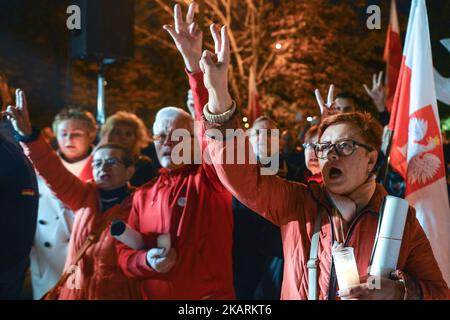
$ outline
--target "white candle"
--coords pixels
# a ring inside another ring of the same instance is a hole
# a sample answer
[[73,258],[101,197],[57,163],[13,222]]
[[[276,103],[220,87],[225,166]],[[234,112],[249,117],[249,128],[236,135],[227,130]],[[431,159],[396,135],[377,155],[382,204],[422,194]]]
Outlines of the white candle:
[[340,291],[341,290],[348,288],[352,286],[360,284],[360,281],[356,262],[353,251],[353,248],[349,247],[345,247],[337,250],[333,252],[334,264],[339,287]]

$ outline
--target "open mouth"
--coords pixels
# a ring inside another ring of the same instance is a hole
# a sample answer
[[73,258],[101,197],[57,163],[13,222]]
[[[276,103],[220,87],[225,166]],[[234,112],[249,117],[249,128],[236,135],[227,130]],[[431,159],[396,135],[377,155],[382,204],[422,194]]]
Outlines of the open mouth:
[[106,173],[103,173],[99,175],[99,177],[101,181],[105,181],[109,180],[111,176],[110,175]]
[[337,179],[341,177],[343,173],[340,169],[335,167],[331,167],[329,171],[328,175],[330,179]]

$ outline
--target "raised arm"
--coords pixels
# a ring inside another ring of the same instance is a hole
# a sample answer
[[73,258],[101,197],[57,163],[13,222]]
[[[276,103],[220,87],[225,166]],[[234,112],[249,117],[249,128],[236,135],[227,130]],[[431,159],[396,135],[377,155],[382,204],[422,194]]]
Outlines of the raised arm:
[[385,89],[383,85],[382,80],[383,73],[381,70],[378,75],[373,74],[373,82],[371,90],[365,83],[363,86],[365,90],[368,95],[372,100],[376,107],[378,112],[379,112],[380,122],[383,126],[388,125],[390,116],[386,108],[386,100]]
[[[309,206],[313,206],[308,189],[305,185],[286,181],[276,176],[262,174],[264,169],[257,164],[251,149],[248,137],[243,130],[226,133],[226,129],[240,129],[239,113],[228,91],[228,79],[227,74],[230,55],[227,27],[223,26],[220,33],[213,26],[211,30],[215,44],[215,53],[204,51],[200,62],[200,66],[204,74],[204,82],[209,94],[208,104],[204,107],[204,125],[207,130],[206,134],[208,144],[208,148],[213,164],[220,179],[227,189],[244,204],[279,226],[294,220],[304,220],[306,213],[314,210],[306,210]],[[240,156],[244,161],[236,161]]]
[[[198,5],[194,2],[189,5],[187,14],[184,20],[180,5],[176,4],[174,7],[174,26],[165,24],[164,29],[168,31],[181,55],[185,64],[186,72],[189,79],[189,84],[193,95],[194,103],[194,111],[196,124],[195,128],[197,137],[201,147],[201,154],[203,155],[206,148],[206,142],[204,138],[204,130],[201,122],[204,106],[208,101],[208,92],[204,84],[203,77],[203,73],[201,72],[199,63],[202,55],[202,48],[203,34],[194,19],[195,15],[195,10]],[[202,164],[209,181],[216,190],[220,191],[224,191],[223,185],[218,178],[213,166],[206,163],[203,158]],[[216,33],[217,31],[214,26],[211,26]]]
[[207,103],[208,93],[203,83],[203,73],[201,73],[199,62],[202,54],[202,48],[203,34],[194,20],[195,12],[198,5],[194,2],[189,5],[187,14],[185,19],[183,19],[181,8],[179,4],[174,5],[174,25],[164,25],[163,28],[169,33],[182,57],[184,62],[189,79],[189,83],[193,94],[195,111],[195,120],[201,120],[203,106]]
[[70,208],[75,211],[83,206],[88,192],[92,192],[91,187],[84,183],[66,169],[57,155],[39,132],[32,129],[25,94],[21,89],[16,89],[16,106],[7,106],[6,115],[11,122],[17,134],[25,153],[31,161],[39,173],[44,179],[49,187],[56,196],[59,199]]

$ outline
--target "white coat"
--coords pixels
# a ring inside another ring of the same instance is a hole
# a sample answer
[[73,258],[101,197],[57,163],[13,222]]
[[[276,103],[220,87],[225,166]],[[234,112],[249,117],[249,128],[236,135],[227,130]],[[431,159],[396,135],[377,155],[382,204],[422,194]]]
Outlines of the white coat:
[[[54,286],[61,276],[66,260],[68,248],[74,217],[73,211],[65,207],[60,200],[57,199],[47,186],[44,179],[37,173],[39,193],[40,194],[37,226],[36,230],[34,243],[30,255],[31,278],[33,291],[33,298],[36,300],[40,299],[44,294]],[[76,163],[69,163],[61,159],[66,168],[73,174],[84,180],[88,180],[92,177],[91,166],[92,157],[90,156]]]

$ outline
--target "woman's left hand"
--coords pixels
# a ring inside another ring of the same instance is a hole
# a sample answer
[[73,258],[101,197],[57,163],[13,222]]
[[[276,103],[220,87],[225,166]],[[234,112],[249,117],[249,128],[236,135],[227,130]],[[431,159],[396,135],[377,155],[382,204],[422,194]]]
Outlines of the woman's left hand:
[[403,300],[404,292],[404,286],[399,281],[395,281],[387,278],[381,277],[379,282],[379,286],[368,282],[361,283],[360,285],[353,286],[349,288],[341,290],[337,293],[342,300]]

